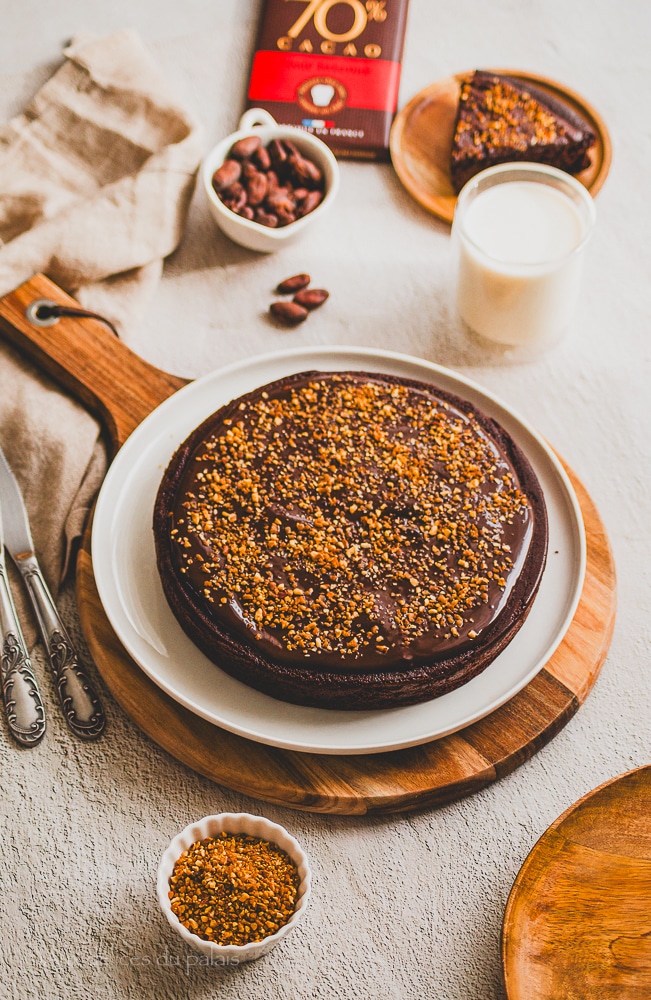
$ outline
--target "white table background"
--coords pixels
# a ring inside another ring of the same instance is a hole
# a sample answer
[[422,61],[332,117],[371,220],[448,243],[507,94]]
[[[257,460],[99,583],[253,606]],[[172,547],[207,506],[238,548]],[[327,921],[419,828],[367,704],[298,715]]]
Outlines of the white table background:
[[[167,264],[159,295],[128,344],[154,364],[189,377],[252,354],[299,344],[359,344],[399,350],[455,367],[502,397],[545,435],[581,478],[598,505],[614,547],[619,579],[619,613],[611,651],[589,701],[554,740],[511,776],[460,803],[410,816],[345,818],[313,815],[266,805],[230,792],[188,770],[144,737],[104,691],[110,725],[104,738],[90,747],[75,741],[53,709],[47,738],[36,750],[20,753],[1,730],[0,997],[103,998],[324,998],[502,1000],[499,942],[504,906],[515,876],[538,837],[563,810],[602,781],[648,761],[650,748],[651,496],[651,279],[649,169],[651,158],[649,59],[651,8],[644,0],[495,0],[491,2],[411,0],[399,106],[424,86],[452,72],[486,66],[519,68],[557,79],[581,94],[601,112],[612,134],[614,165],[597,202],[598,223],[587,257],[581,307],[570,337],[549,356],[524,364],[504,364],[463,343],[446,320],[450,229],[424,212],[403,190],[390,166],[343,162],[341,191],[335,209],[304,242],[267,258],[242,250],[217,233],[198,190],[183,245]],[[198,956],[184,948],[158,912],[154,889],[157,859],[170,838],[189,821],[214,811],[260,811],[285,825],[305,844],[315,868],[314,894],[306,921],[276,951],[253,965],[221,970],[192,967]],[[181,98],[204,122],[207,148],[236,127],[244,99],[259,10],[258,0],[59,0],[4,2],[0,42],[0,112],[3,120],[18,112],[58,65],[62,43],[81,30],[102,34],[128,26],[137,28]],[[327,305],[296,331],[280,331],[264,316],[276,281],[301,269],[332,293]]]

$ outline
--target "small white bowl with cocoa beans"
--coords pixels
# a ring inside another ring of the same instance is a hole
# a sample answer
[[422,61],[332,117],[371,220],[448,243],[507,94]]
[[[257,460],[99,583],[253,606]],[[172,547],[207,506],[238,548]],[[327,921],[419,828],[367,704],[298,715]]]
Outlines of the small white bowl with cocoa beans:
[[235,242],[254,251],[271,252],[296,240],[330,208],[339,188],[339,166],[333,154],[321,139],[299,128],[281,125],[264,109],[253,108],[243,114],[238,131],[225,138],[207,155],[202,168],[202,180],[213,216],[224,233]]

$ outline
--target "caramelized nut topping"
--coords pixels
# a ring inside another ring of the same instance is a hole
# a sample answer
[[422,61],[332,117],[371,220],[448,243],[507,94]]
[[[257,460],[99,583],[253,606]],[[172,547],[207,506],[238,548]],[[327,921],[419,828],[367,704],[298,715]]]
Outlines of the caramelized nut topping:
[[195,843],[178,858],[169,881],[171,909],[185,927],[202,938],[220,945],[242,945],[255,941],[260,941],[279,930],[290,918],[294,912],[300,880],[296,866],[290,857],[276,845],[252,836],[222,832],[218,837],[211,837]]
[[514,570],[511,540],[527,535],[528,502],[499,448],[474,416],[410,385],[346,373],[310,377],[286,386],[280,381],[245,399],[196,452],[181,487],[184,515],[170,526],[178,564],[219,617],[225,605],[244,633],[301,656],[333,656],[352,662],[369,654],[381,661],[417,643],[424,636],[471,643],[479,633],[488,602],[498,605]]

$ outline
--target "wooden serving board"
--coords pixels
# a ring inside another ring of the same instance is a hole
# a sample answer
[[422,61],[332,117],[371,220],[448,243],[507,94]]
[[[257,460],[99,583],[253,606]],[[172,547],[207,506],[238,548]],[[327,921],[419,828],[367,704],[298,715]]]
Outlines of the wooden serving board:
[[[139,728],[174,757],[222,785],[263,800],[310,811],[345,814],[388,813],[438,805],[474,792],[515,769],[547,743],[570,719],[591,691],[607,653],[615,620],[615,570],[608,538],[592,500],[576,477],[568,469],[582,509],[587,535],[587,573],[578,608],[566,637],[545,667],[527,687],[493,714],[458,733],[418,747],[379,754],[347,756],[310,754],[265,746],[224,731],[191,713],[158,688],[128,656],[106,619],[96,588],[90,552],[90,525],[87,529],[77,568],[77,595],[83,632],[98,669],[111,693]],[[146,364],[94,319],[62,318],[54,327],[35,327],[26,316],[27,307],[42,298],[73,307],[77,304],[44,276],[37,276],[0,301],[0,331],[97,415],[106,428],[110,453],[114,454],[147,414],[186,382]]]
[[651,765],[619,776],[586,795],[554,822],[533,849],[517,877],[507,905],[503,927],[502,954],[506,990],[509,1000],[600,1000],[647,1000],[651,995]]

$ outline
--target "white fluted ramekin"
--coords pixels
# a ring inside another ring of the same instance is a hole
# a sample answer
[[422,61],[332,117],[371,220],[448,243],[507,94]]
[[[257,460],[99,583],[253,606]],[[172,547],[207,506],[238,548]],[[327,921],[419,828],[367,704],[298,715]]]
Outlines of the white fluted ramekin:
[[[308,859],[297,841],[281,826],[262,817],[244,813],[224,813],[208,816],[188,826],[172,840],[162,857],[158,868],[157,893],[162,911],[173,928],[187,944],[210,958],[213,965],[238,964],[256,959],[266,954],[285,937],[304,915],[311,889],[311,874]],[[296,865],[300,879],[295,909],[289,920],[277,931],[262,940],[241,945],[220,945],[202,938],[188,930],[180,921],[172,909],[169,897],[169,881],[175,864],[179,857],[196,842],[211,837],[217,837],[222,832],[248,835],[273,843],[286,852]]]

